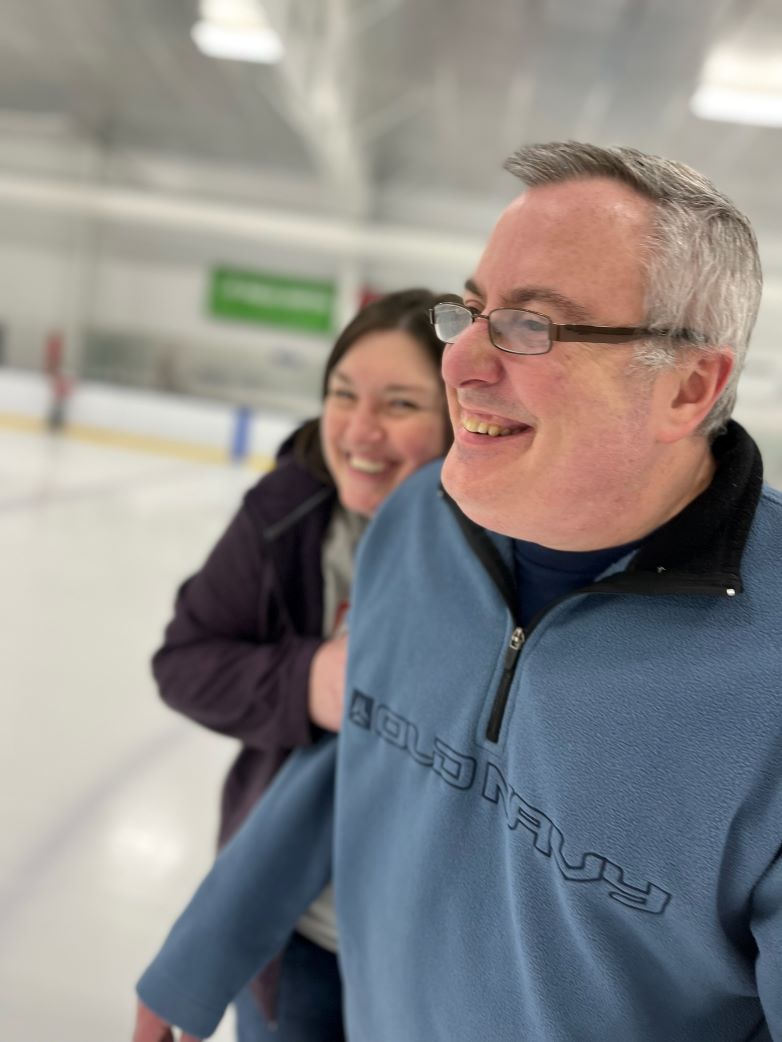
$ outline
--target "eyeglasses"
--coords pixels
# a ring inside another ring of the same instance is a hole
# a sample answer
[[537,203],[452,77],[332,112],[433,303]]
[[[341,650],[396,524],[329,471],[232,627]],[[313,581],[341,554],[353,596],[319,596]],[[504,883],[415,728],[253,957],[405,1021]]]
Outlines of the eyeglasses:
[[617,327],[554,323],[546,316],[530,310],[511,308],[498,308],[482,315],[460,303],[447,301],[438,303],[428,310],[429,319],[438,338],[445,343],[452,343],[478,319],[487,321],[490,342],[500,350],[516,355],[538,355],[548,353],[554,342],[624,343],[649,337],[661,337],[681,339],[695,343],[704,343],[705,339],[702,335],[686,329],[651,329],[643,327]]

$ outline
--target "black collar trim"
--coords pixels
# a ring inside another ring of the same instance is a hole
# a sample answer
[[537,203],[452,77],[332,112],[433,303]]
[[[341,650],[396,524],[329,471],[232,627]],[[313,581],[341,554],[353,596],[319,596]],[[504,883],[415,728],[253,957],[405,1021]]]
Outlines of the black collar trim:
[[440,484],[438,492],[453,513],[468,543],[473,549],[490,575],[506,603],[513,617],[517,614],[516,584],[513,574],[497,547],[488,534],[487,530],[470,519],[463,512]]
[[[730,420],[725,430],[711,445],[717,466],[711,485],[677,515],[663,525],[645,541],[624,572],[616,573],[578,592],[662,594],[681,593],[733,595],[742,591],[740,566],[749,531],[757,506],[763,483],[762,459],[754,441],[738,423]],[[467,517],[441,486],[440,493],[449,505],[466,537],[484,563],[515,617],[515,584],[510,570],[485,530]]]
[[654,572],[672,579],[674,573],[683,580],[687,575],[693,580],[709,578],[715,581],[730,579],[737,593],[741,588],[740,566],[744,549],[760,496],[763,480],[762,458],[754,441],[738,423],[730,421],[725,430],[711,445],[717,466],[713,481],[696,499],[649,537],[629,564],[628,573]]

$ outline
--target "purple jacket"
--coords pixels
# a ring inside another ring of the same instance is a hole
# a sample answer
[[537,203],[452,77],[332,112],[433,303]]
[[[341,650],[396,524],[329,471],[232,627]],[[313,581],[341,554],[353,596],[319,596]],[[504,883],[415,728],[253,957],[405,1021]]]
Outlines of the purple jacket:
[[[234,834],[293,748],[309,745],[319,732],[309,719],[307,701],[311,659],[323,640],[323,586],[320,549],[336,500],[336,491],[307,472],[286,452],[288,442],[282,447],[277,468],[248,491],[239,510],[200,570],[178,590],[173,619],[166,628],[164,642],[153,658],[153,670],[162,698],[169,706],[206,727],[239,740],[243,746],[227,776],[223,791],[219,842],[221,846]],[[262,988],[265,1008],[272,1009],[276,974],[271,972]]]

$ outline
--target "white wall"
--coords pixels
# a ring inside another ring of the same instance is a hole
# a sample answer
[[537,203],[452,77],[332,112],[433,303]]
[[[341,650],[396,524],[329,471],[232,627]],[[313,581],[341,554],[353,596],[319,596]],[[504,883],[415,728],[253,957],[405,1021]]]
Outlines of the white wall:
[[[226,404],[82,382],[74,385],[66,410],[69,429],[77,436],[122,444],[126,447],[220,461],[232,458],[238,424],[242,422],[239,410]],[[26,421],[44,427],[51,408],[51,391],[45,377],[37,373],[0,369],[0,426]],[[298,423],[297,416],[265,410],[251,412],[242,456],[263,467],[271,463],[279,445]]]
[[[110,227],[92,228],[86,223],[52,216],[45,231],[39,219],[32,220],[29,231],[0,205],[0,223],[4,228],[0,246],[0,321],[6,328],[7,361],[20,357],[32,333],[40,343],[47,330],[65,329],[74,341],[86,325],[116,332],[173,334],[181,338],[233,344],[251,349],[268,345],[325,357],[329,338],[300,335],[272,328],[213,319],[207,310],[211,268],[220,264],[232,264],[284,274],[337,278],[338,271],[296,256],[280,258],[257,248],[254,256],[218,241],[191,243],[151,229],[125,237]],[[78,343],[70,345],[78,361]]]

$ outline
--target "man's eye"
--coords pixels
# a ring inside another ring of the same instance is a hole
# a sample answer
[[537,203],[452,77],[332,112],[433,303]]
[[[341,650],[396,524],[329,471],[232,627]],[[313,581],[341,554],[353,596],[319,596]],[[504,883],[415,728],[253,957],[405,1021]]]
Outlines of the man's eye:
[[466,303],[465,301],[464,307],[471,313],[473,317],[479,316],[482,312],[482,306],[474,303]]
[[520,334],[538,334],[545,333],[548,328],[548,322],[526,314],[514,314],[509,311],[507,320],[509,328]]

